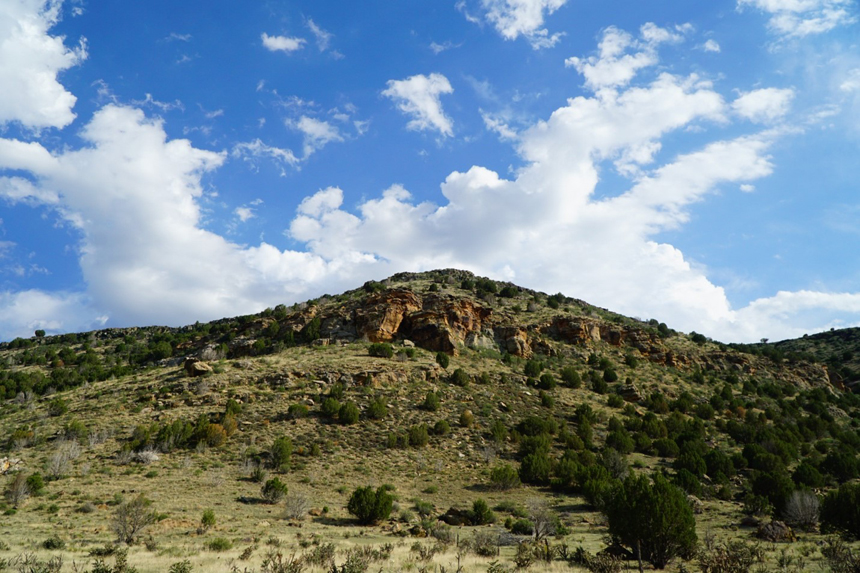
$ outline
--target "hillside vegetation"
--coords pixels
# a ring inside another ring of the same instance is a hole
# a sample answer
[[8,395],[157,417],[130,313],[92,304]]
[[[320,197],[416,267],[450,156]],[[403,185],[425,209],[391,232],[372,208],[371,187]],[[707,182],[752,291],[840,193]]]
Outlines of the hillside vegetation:
[[262,313],[179,328],[147,327],[20,339],[0,345],[0,563],[0,571],[326,571],[510,571],[515,569],[617,571],[630,567],[718,571],[857,571],[860,528],[860,398],[850,390],[856,371],[852,344],[837,331],[772,345],[726,346],[695,333],[680,334],[657,320],[639,321],[558,294],[549,295],[451,270],[395,276],[352,291]]

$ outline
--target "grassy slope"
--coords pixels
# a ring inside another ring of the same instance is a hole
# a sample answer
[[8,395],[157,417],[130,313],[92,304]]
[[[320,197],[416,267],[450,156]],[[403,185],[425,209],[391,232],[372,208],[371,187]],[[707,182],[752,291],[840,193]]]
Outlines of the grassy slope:
[[[494,444],[488,435],[489,424],[500,419],[510,428],[527,415],[551,416],[571,428],[573,408],[587,402],[599,413],[594,442],[602,444],[608,419],[622,414],[607,405],[607,397],[585,388],[555,388],[553,408],[542,405],[538,390],[525,385],[521,361],[504,364],[495,353],[467,350],[452,359],[448,372],[461,367],[471,375],[490,374],[490,384],[473,383],[464,388],[449,384],[434,362],[434,353],[419,349],[409,361],[369,357],[366,343],[294,347],[268,356],[221,361],[212,376],[189,380],[179,366],[150,367],[120,378],[95,382],[60,393],[70,408],[60,417],[47,414],[52,395],[22,404],[7,400],[0,408],[0,436],[11,436],[16,429],[33,428],[34,444],[20,449],[0,438],[0,454],[22,459],[27,472],[42,470],[58,446],[58,437],[72,420],[82,421],[91,433],[100,429],[112,437],[101,443],[82,442],[82,452],[62,478],[48,483],[45,494],[28,500],[16,513],[0,518],[0,539],[10,547],[0,554],[5,559],[27,550],[50,556],[39,544],[55,533],[66,542],[66,562],[85,562],[87,551],[112,539],[109,522],[117,499],[144,493],[166,517],[148,531],[159,547],[153,552],[135,545],[130,560],[143,571],[165,571],[169,564],[188,557],[199,571],[228,571],[228,561],[250,545],[259,544],[251,559],[239,567],[258,567],[271,537],[282,540],[286,552],[300,553],[308,539],[316,535],[345,549],[355,544],[395,543],[394,557],[381,566],[393,571],[408,566],[420,568],[409,548],[415,540],[388,534],[389,527],[357,528],[344,508],[350,492],[359,485],[394,484],[401,509],[409,509],[417,499],[432,502],[440,513],[452,506],[465,508],[481,496],[492,506],[507,500],[523,506],[536,497],[548,501],[572,529],[564,542],[598,551],[606,531],[599,516],[578,496],[527,486],[501,493],[487,489],[489,470],[501,460],[515,464],[516,443]],[[201,414],[219,414],[230,397],[243,402],[239,430],[221,447],[174,451],[149,464],[117,464],[117,456],[136,426],[154,421],[194,420]],[[621,381],[631,377],[645,396],[658,389],[671,399],[686,391],[704,402],[723,381],[709,378],[703,385],[690,382],[690,374],[640,360],[634,369],[625,365],[627,350],[600,343],[581,348],[551,342],[559,357],[546,359],[548,370],[558,377],[561,367],[572,365],[586,375],[591,352],[613,361]],[[296,523],[283,519],[281,507],[239,502],[239,497],[258,498],[260,485],[248,480],[247,454],[266,449],[279,435],[289,435],[297,447],[292,470],[281,477],[294,492],[306,494],[315,508],[328,507],[328,515]],[[372,399],[382,398],[389,407],[385,419],[346,426],[324,420],[316,413],[322,395],[331,388],[324,375],[376,371],[372,384],[347,388],[345,398],[365,410]],[[720,538],[748,538],[749,532],[735,528],[741,517],[740,502],[709,499],[697,521],[700,539],[711,533]],[[425,448],[387,449],[386,436],[423,422],[431,426],[441,419],[449,421],[451,434],[432,437]],[[809,552],[810,568],[820,567],[820,555],[813,548],[817,535],[806,535],[789,550],[796,556]],[[637,471],[666,467],[671,461],[635,452],[629,458]],[[512,306],[525,305],[532,293],[525,293],[520,301],[506,301],[510,312],[536,322],[557,312],[542,305],[535,313],[517,313]],[[284,417],[289,405],[313,401],[312,416],[296,421]],[[198,536],[196,529],[205,508],[214,509],[218,522],[214,530]],[[441,410],[431,413],[418,408],[429,390],[441,393]],[[205,543],[215,537],[228,538],[235,547],[223,554],[205,550]],[[706,422],[713,446],[728,447],[725,435],[716,431],[714,420]],[[573,306],[571,312],[625,320],[594,308]],[[456,561],[454,548],[434,557],[436,564],[448,567]],[[485,571],[490,560],[469,556],[466,570]],[[697,346],[680,335],[671,341],[672,346],[692,353]],[[471,409],[476,419],[470,428],[458,424],[463,409]],[[343,304],[364,295],[357,292],[322,304]],[[95,352],[110,355],[112,346],[92,341]],[[506,547],[500,560],[510,566],[513,548]],[[430,282],[410,281],[410,288],[424,289]],[[458,535],[470,537],[474,528],[460,528]],[[308,455],[315,443],[321,448],[318,456]],[[95,511],[82,513],[85,504],[93,504]],[[555,563],[552,568],[569,571],[567,565]],[[443,289],[458,290],[443,282]],[[771,560],[780,552],[773,547]]]

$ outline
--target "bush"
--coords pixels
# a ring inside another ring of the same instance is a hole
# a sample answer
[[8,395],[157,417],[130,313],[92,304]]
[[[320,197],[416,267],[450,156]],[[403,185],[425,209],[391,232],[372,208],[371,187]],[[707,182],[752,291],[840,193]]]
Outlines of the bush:
[[463,427],[470,427],[474,421],[474,416],[470,409],[466,409],[461,412],[459,419],[459,424]]
[[511,533],[518,535],[526,535],[531,536],[534,532],[534,526],[532,522],[527,519],[519,519],[513,522],[510,529]]
[[267,481],[266,482],[261,489],[261,495],[266,502],[270,504],[275,504],[282,500],[288,491],[287,485],[280,481],[279,478],[275,477]]
[[608,520],[610,535],[632,550],[641,552],[641,557],[658,569],[662,569],[676,556],[690,556],[694,550],[697,542],[694,515],[683,491],[670,483],[661,474],[655,474],[652,480],[645,476],[629,476],[612,490],[606,501],[605,513]]
[[304,404],[297,403],[289,406],[287,414],[289,418],[294,419],[299,419],[307,417],[309,413],[309,408]]
[[321,412],[324,417],[331,419],[335,417],[339,413],[341,406],[340,402],[336,398],[332,397],[326,397],[321,406]]
[[524,374],[529,377],[534,378],[538,378],[540,375],[544,367],[540,361],[534,360],[528,360],[525,365],[524,370]]
[[393,347],[389,344],[385,343],[374,343],[369,346],[368,351],[370,356],[387,358],[391,358],[394,353]]
[[347,402],[341,406],[338,413],[338,417],[341,423],[347,425],[355,424],[359,418],[359,411],[357,406],[351,402]]
[[270,452],[270,456],[272,467],[277,470],[281,471],[285,471],[289,469],[291,461],[291,457],[293,450],[293,445],[291,439],[287,436],[282,436],[274,440]]
[[568,366],[562,369],[560,373],[562,381],[568,386],[572,388],[578,388],[581,386],[582,382],[581,378],[577,370],[574,367]]
[[415,447],[425,447],[429,441],[429,433],[426,424],[422,424],[420,425],[412,426],[408,432],[408,445]]
[[541,451],[529,454],[522,460],[519,472],[519,476],[522,482],[538,485],[545,485],[549,483],[552,472],[552,461],[546,453]]
[[440,420],[435,423],[433,429],[433,433],[438,436],[444,436],[450,433],[450,427],[449,423],[445,420]]
[[440,406],[440,401],[439,397],[436,393],[432,392],[428,392],[423,403],[422,404],[422,408],[427,411],[434,412],[438,410]]
[[518,473],[514,467],[509,464],[502,464],[492,469],[490,476],[490,481],[493,487],[498,490],[507,490],[520,486],[520,478]]
[[449,382],[457,386],[464,387],[468,385],[470,381],[471,377],[461,368],[457,368],[450,377]]
[[127,544],[132,545],[143,530],[157,520],[156,514],[149,509],[151,502],[141,494],[132,500],[119,505],[114,513],[111,525],[113,531],[117,534],[119,541]]
[[217,551],[217,552],[230,550],[233,546],[232,542],[225,538],[219,538],[212,539],[212,540],[206,543],[206,547],[211,551]]
[[808,531],[812,530],[818,525],[819,517],[819,501],[817,496],[809,491],[800,490],[792,492],[785,504],[782,514],[786,522],[790,525],[798,527]]
[[541,375],[539,380],[538,387],[543,390],[553,390],[556,386],[556,381],[553,375],[548,373],[546,373]]
[[860,483],[842,484],[837,491],[830,492],[824,499],[821,505],[820,518],[824,530],[830,532],[840,532],[845,533],[856,538],[860,538]]
[[446,353],[442,352],[437,352],[435,359],[437,364],[439,364],[443,369],[447,369],[449,365],[450,361],[449,357]]
[[494,514],[485,500],[481,499],[477,499],[473,503],[470,515],[473,525],[483,525],[493,523],[496,519]]
[[375,420],[380,420],[386,417],[388,411],[385,402],[381,398],[377,398],[371,402],[368,408],[367,413],[368,418]]
[[388,518],[392,510],[394,499],[387,489],[383,487],[378,488],[374,491],[371,487],[367,486],[358,488],[353,492],[348,502],[347,508],[350,514],[354,515],[361,525],[368,525],[382,521]]
[[201,520],[201,527],[203,530],[207,530],[215,526],[216,522],[216,518],[213,509],[206,509],[203,514]]

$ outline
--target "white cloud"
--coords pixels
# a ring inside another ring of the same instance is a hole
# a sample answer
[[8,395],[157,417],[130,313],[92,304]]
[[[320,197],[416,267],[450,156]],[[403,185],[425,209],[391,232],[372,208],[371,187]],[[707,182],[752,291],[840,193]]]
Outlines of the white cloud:
[[452,49],[458,48],[462,46],[462,44],[455,44],[450,41],[447,41],[442,44],[435,42],[431,42],[430,46],[429,46],[432,52],[437,55],[445,51]]
[[[598,47],[598,54],[587,58],[573,57],[565,59],[565,65],[574,68],[585,77],[587,87],[593,90],[616,88],[627,85],[641,69],[655,65],[658,60],[656,49],[661,43],[680,41],[682,37],[667,30],[656,26],[652,23],[646,23],[640,30],[640,39],[638,40],[628,33],[615,27],[605,29]],[[629,54],[631,48],[637,50]]]
[[849,71],[845,80],[840,85],[840,90],[847,93],[860,92],[860,68],[856,68]]
[[[543,26],[545,18],[566,4],[568,0],[481,0],[481,6],[486,21],[491,24],[505,40],[515,40],[522,35],[529,41],[534,49],[553,47],[561,38],[563,34],[559,33],[550,34]],[[458,3],[458,7],[465,12],[465,3]],[[475,17],[469,19],[475,22]]]
[[413,118],[406,127],[413,130],[435,130],[444,136],[453,136],[453,122],[443,111],[440,99],[440,95],[453,93],[453,89],[447,78],[443,74],[433,73],[428,76],[422,75],[415,75],[403,80],[389,80],[387,84],[388,88],[381,93],[394,100],[400,110]]
[[107,319],[92,308],[86,295],[79,293],[49,293],[37,290],[27,290],[18,292],[0,291],[0,339],[7,340],[17,337],[32,337],[36,329],[43,329],[50,333],[87,331],[103,327]]
[[839,26],[853,23],[857,21],[857,16],[853,12],[854,4],[853,0],[738,0],[738,7],[751,6],[771,15],[768,26],[773,33],[785,38],[800,38],[811,35],[825,33]]
[[76,65],[87,57],[84,39],[76,49],[66,48],[64,37],[50,35],[50,30],[59,22],[61,2],[50,0],[8,0],[0,3],[0,87],[0,126],[6,123],[19,122],[26,127],[36,129],[51,127],[63,128],[76,118],[72,110],[77,99],[60,84],[57,77],[59,73]]
[[770,123],[780,119],[788,113],[795,95],[793,89],[764,88],[741,94],[732,104],[733,110],[740,116],[757,123]]
[[233,148],[230,155],[235,158],[241,158],[257,170],[258,166],[257,161],[261,159],[268,159],[273,161],[281,167],[281,176],[286,175],[285,166],[295,167],[301,162],[291,150],[266,145],[259,139],[255,139],[254,141],[238,143]]
[[239,220],[243,223],[257,216],[253,208],[245,206],[239,207],[234,210],[234,213]]
[[742,192],[749,193],[751,193],[755,191],[755,186],[750,184],[741,184],[739,188]]
[[704,43],[702,47],[704,51],[714,53],[721,53],[721,47],[719,43],[712,39],[709,39]]
[[[59,328],[80,329],[75,325],[98,320],[105,308],[114,324],[180,324],[257,311],[265,307],[344,289],[400,271],[460,267],[550,292],[561,291],[626,314],[660,318],[679,330],[698,330],[725,340],[754,340],[795,334],[800,314],[812,329],[833,322],[827,313],[859,313],[858,294],[780,293],[735,310],[721,287],[709,280],[705,269],[659,238],[688,222],[692,206],[719,188],[738,189],[772,173],[768,152],[776,134],[773,130],[708,143],[687,153],[663,158],[662,138],[710,121],[724,122],[731,108],[709,82],[663,73],[648,82],[615,81],[591,95],[572,98],[548,117],[517,133],[516,149],[525,166],[508,178],[481,166],[451,173],[442,184],[440,204],[419,203],[399,184],[346,210],[343,190],[331,187],[303,199],[289,225],[289,237],[303,244],[302,251],[281,250],[265,242],[253,247],[240,246],[202,227],[200,207],[205,175],[222,165],[226,155],[196,149],[186,140],[168,140],[161,121],[149,119],[140,110],[114,105],[101,108],[82,131],[83,146],[50,153],[37,144],[0,139],[0,167],[28,171],[28,179],[0,179],[0,197],[51,207],[80,232],[80,262],[87,293],[8,293],[0,296],[0,323],[32,331],[47,316],[68,317]],[[425,101],[390,94],[418,124],[413,128],[446,131],[438,98],[434,116]],[[598,197],[601,169],[612,163],[637,175],[625,193]],[[246,159],[268,157],[290,164],[301,162],[290,152],[255,141],[233,148],[232,155]],[[602,57],[621,58],[630,43],[601,43]],[[331,135],[318,119],[306,130],[323,143]],[[234,211],[237,217],[253,215],[253,202]]]
[[329,47],[333,35],[320,27],[311,19],[307,19],[307,26],[311,31],[315,38],[319,51],[322,52],[326,51]]
[[290,53],[302,49],[306,41],[302,38],[279,36],[270,36],[264,32],[261,36],[263,45],[270,51],[281,51],[286,53]]
[[345,140],[336,127],[325,121],[302,115],[298,121],[288,120],[286,123],[288,127],[298,130],[304,135],[303,151],[305,160],[313,153],[321,149],[327,144],[331,142],[341,142]]

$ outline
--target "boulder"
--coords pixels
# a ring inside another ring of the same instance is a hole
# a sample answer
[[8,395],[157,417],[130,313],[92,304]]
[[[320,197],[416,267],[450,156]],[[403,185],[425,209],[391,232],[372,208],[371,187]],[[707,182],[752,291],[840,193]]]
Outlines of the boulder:
[[202,376],[213,372],[212,367],[196,358],[187,358],[184,363],[184,370],[189,377],[193,377]]
[[790,526],[781,521],[771,521],[770,523],[760,526],[756,534],[759,539],[771,542],[792,542],[797,540]]

